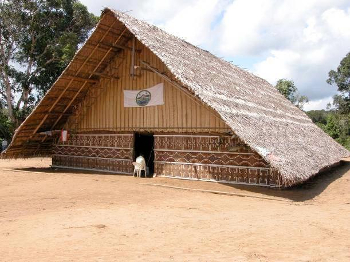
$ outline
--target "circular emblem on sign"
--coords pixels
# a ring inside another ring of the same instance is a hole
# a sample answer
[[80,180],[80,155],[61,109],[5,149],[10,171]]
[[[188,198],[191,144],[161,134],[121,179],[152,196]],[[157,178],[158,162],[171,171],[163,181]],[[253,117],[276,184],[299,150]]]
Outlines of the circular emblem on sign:
[[137,105],[142,106],[146,106],[149,102],[151,99],[151,94],[150,92],[146,90],[143,90],[139,92],[136,96],[136,101]]

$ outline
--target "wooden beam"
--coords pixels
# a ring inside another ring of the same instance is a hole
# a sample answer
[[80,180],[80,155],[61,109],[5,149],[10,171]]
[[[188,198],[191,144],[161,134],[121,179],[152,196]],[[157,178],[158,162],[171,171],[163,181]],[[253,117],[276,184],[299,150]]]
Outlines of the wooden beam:
[[[57,103],[56,106],[60,106],[61,107],[62,106],[64,107],[68,104],[66,103],[62,104],[64,103]],[[51,106],[51,102],[50,104],[46,104],[42,105],[42,107],[46,107],[44,108],[49,107]]]
[[[57,98],[57,96],[54,97],[46,98],[45,99],[49,100],[45,102],[51,103],[49,105],[51,108],[52,104],[50,101],[58,99]],[[65,103],[56,103],[56,105],[60,106],[64,106],[67,104]],[[70,95],[66,97],[62,97],[62,99],[70,99],[71,97],[71,95]],[[49,106],[46,104],[46,105],[44,104],[45,106]]]
[[[65,113],[59,112],[39,112],[34,114],[45,114],[56,115],[60,115]],[[66,115],[71,115],[67,113]]]
[[135,73],[135,67],[134,69],[135,63],[135,37],[133,37],[132,42],[132,48],[131,59],[131,63],[130,74],[133,79],[135,74],[134,71]]
[[148,63],[144,61],[141,60],[140,62],[148,68],[149,70],[158,75],[162,78],[164,79],[175,87],[183,92],[184,92],[193,100],[197,103],[201,105],[202,107],[203,103],[204,102],[198,101],[198,100],[194,98],[194,94],[193,94],[176,82],[166,75],[160,72],[159,71],[159,70],[153,67]]
[[[75,87],[73,87],[77,89],[75,89],[71,90],[73,89],[67,90],[66,91],[67,93],[70,92],[76,93],[79,89],[81,87],[77,88]],[[64,86],[61,87],[63,88],[57,87],[55,87],[55,91],[63,91],[64,90]]]
[[[117,47],[121,49],[132,51],[133,51],[133,47],[126,46],[115,44],[113,44],[113,47]],[[137,52],[139,53],[143,50],[139,49],[135,49],[134,52]]]
[[[89,59],[89,61],[84,64],[91,66],[94,66],[100,61],[96,59]],[[73,63],[77,63],[78,64],[83,63],[85,62],[84,58],[86,57],[83,57],[79,58],[75,58],[73,61]],[[104,63],[104,64],[108,64],[106,63],[108,62]]]
[[99,76],[105,78],[109,78],[120,79],[119,76],[110,75],[102,73],[94,72],[93,75]]
[[73,80],[82,81],[80,82],[96,83],[100,81],[96,80],[87,78],[85,78],[78,76],[68,75],[64,75],[60,77],[63,78],[73,78]]
[[111,48],[117,49],[118,52],[121,48],[114,46],[102,43],[92,42],[88,42],[86,45],[89,47],[95,47],[97,44],[98,48],[105,50],[109,50],[107,49]]
[[216,114],[218,114],[219,113],[214,113],[215,111],[203,102],[193,94],[187,89],[176,82],[166,75],[160,72],[159,71],[159,70],[153,67],[148,63],[144,61],[141,60],[140,62],[153,72],[158,75],[162,78],[168,82],[176,88],[180,90],[186,94],[189,98],[199,105],[203,106],[212,113],[213,112],[213,115],[217,118],[221,120],[222,120],[221,116]]
[[81,87],[78,92],[74,95],[72,99],[66,107],[62,113],[57,119],[53,125],[51,129],[52,131],[56,125],[60,120],[64,114],[69,108],[75,100],[76,98],[85,86],[86,82],[81,86]]
[[[118,30],[114,29],[112,31],[111,29],[109,33],[113,33],[113,37],[117,37],[115,36],[119,37],[120,36],[124,38],[129,38],[129,36],[127,35],[123,35],[121,34],[123,30],[122,29]],[[108,27],[108,26],[104,24],[100,24],[100,25],[97,29],[106,32],[104,31],[108,30],[102,27]]]
[[[101,61],[99,59],[91,58],[90,58],[88,62],[85,64],[88,64],[94,66]],[[83,56],[82,57],[78,57],[74,58],[74,61],[79,62],[79,63],[84,62],[87,57]],[[116,54],[115,53],[113,57],[123,58],[122,59],[125,57],[121,57]],[[108,62],[103,62],[103,64],[108,64]],[[67,72],[71,71],[69,70],[67,71],[65,72]]]
[[[97,47],[107,50],[111,48],[114,49],[120,49],[132,51],[134,49],[131,47],[114,43],[113,45],[109,45],[104,43],[90,42],[86,44],[93,47],[95,46],[99,46]],[[143,50],[139,49],[135,49],[136,50],[134,51],[139,53]],[[132,39],[134,39],[133,37]]]
[[153,72],[153,71],[148,68],[142,67],[138,67],[139,69],[144,71]]

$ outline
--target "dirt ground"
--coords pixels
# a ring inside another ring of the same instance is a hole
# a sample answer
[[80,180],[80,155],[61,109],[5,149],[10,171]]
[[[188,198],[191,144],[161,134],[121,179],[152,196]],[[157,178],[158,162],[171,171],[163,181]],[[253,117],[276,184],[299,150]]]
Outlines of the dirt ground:
[[[345,162],[342,166],[318,176],[304,186],[286,190],[280,190],[248,186],[235,186],[216,183],[159,178],[135,178],[128,176],[50,169],[51,159],[30,159],[28,160],[0,160],[0,261],[7,261],[350,261],[350,162]],[[213,193],[209,191],[220,191],[225,193]]]

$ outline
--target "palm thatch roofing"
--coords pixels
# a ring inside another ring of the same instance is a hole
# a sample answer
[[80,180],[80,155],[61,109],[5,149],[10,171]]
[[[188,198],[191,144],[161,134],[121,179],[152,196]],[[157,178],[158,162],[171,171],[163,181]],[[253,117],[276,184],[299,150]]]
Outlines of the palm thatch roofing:
[[136,19],[125,13],[106,8],[103,12],[100,21],[91,36],[77,53],[69,65],[48,92],[32,113],[17,130],[11,144],[3,156],[8,158],[29,157],[36,155],[49,155],[51,151],[52,139],[38,135],[43,131],[62,128],[70,115],[74,113],[75,108],[84,98],[87,92],[99,79],[99,75],[95,75],[94,72],[101,71],[111,58],[118,53],[118,46],[111,47],[118,36],[124,35],[120,40],[121,45],[126,45],[130,39],[134,36],[147,47],[165,64],[176,80],[180,84],[205,104],[215,110],[232,130],[237,135],[248,145],[259,153],[271,166],[279,171],[284,186],[289,186],[306,180],[320,171],[338,162],[343,158],[350,155],[349,151],[337,143],[313,123],[304,112],[298,109],[280,94],[273,86],[263,79],[254,75],[187,42],[143,21]]

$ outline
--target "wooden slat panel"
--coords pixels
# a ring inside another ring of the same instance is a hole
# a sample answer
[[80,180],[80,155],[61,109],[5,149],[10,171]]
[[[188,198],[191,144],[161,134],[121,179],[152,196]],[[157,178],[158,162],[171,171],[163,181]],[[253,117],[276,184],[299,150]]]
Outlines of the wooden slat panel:
[[[136,130],[159,131],[208,132],[225,132],[231,129],[224,122],[218,118],[217,114],[207,107],[194,102],[188,95],[181,91],[152,71],[136,69],[134,79],[130,75],[131,59],[132,55],[130,50],[124,50],[122,55],[121,54],[110,62],[110,67],[109,74],[119,76],[119,79],[102,79],[101,84],[105,85],[106,90],[96,101],[86,113],[77,130],[109,129],[114,130],[132,131]],[[164,83],[164,95],[165,105],[153,107],[135,108],[124,108],[123,101],[123,90],[140,90],[148,88],[161,82]],[[135,52],[135,65],[142,66],[140,60],[145,61],[161,72],[165,72],[169,77],[171,75],[162,62],[138,41],[136,41],[136,49],[142,50],[141,53]],[[120,56],[123,56],[125,60],[121,60]]]

